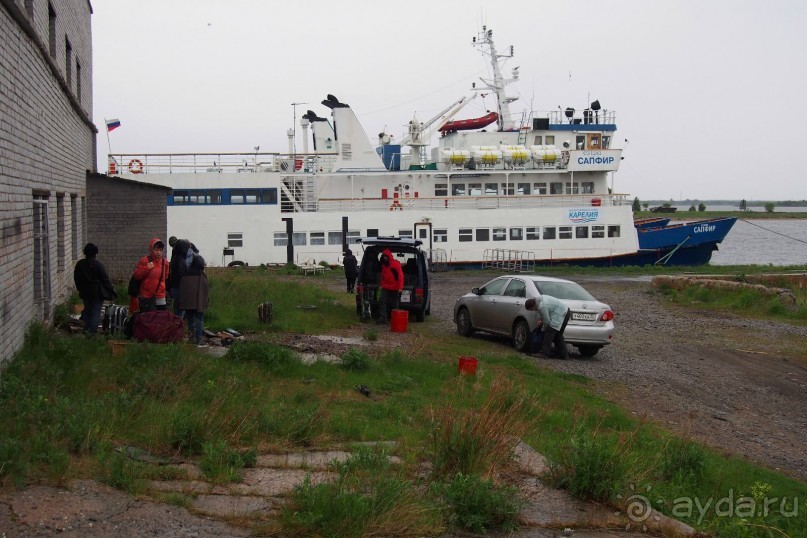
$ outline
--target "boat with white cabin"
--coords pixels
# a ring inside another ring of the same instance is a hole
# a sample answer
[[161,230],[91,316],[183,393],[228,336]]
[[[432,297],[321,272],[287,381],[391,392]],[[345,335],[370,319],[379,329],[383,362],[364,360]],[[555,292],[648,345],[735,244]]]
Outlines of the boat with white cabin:
[[[506,87],[519,78],[517,67],[509,78],[502,74],[503,63],[514,53],[500,54],[494,44],[492,31],[484,27],[474,43],[490,60],[493,77],[424,123],[413,117],[398,143],[390,133],[381,133],[373,144],[350,106],[329,94],[321,105],[330,112],[330,120],[309,109],[301,118],[302,150],[298,154],[292,130],[289,134],[289,151],[239,153],[109,154],[109,175],[170,187],[167,203],[169,233],[192,240],[211,265],[340,263],[344,251],[363,237],[400,236],[420,240],[434,267],[497,267],[524,271],[543,264],[619,265],[657,263],[693,265],[707,263],[713,251],[734,223],[733,219],[678,225],[674,234],[667,233],[667,225],[635,227],[630,195],[612,192],[613,174],[618,171],[623,154],[616,141],[616,113],[593,101],[580,112],[572,108],[511,113]],[[458,120],[453,118],[482,91],[496,95],[497,109],[480,118]]]

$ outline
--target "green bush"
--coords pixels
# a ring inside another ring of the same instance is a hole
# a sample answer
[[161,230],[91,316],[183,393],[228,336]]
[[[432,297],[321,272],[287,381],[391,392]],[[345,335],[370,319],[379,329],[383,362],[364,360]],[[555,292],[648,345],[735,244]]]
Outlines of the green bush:
[[665,480],[671,480],[676,479],[686,482],[690,480],[700,480],[702,476],[705,463],[705,452],[702,446],[690,441],[681,439],[672,439],[665,447],[663,459],[661,463],[661,469],[662,475]]
[[431,492],[446,505],[448,513],[449,527],[462,529],[477,533],[484,533],[493,529],[499,529],[510,532],[518,528],[517,515],[526,502],[519,495],[517,488],[509,486],[497,486],[490,480],[484,480],[476,475],[466,475],[459,473],[450,479],[443,481],[438,481],[431,484]]
[[223,440],[218,440],[203,443],[203,455],[199,464],[204,475],[214,483],[239,482],[243,479],[242,468],[254,466],[257,458],[257,453],[254,449],[246,452],[240,452],[232,448]]
[[354,371],[365,371],[369,369],[370,365],[370,357],[364,352],[355,348],[352,348],[341,356],[342,362],[341,367],[344,369]]
[[569,446],[564,449],[559,461],[550,463],[550,480],[556,486],[568,489],[572,495],[581,499],[608,502],[614,499],[624,488],[629,481],[627,475],[629,466],[622,449],[617,442],[605,436],[589,433],[577,433],[570,441]]

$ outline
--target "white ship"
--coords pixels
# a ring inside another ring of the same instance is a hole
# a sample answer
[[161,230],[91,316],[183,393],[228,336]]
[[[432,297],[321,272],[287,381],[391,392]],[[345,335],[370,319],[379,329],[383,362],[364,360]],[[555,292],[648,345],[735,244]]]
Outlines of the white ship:
[[[497,53],[491,30],[484,28],[474,43],[490,60],[494,76],[428,121],[413,119],[399,144],[389,133],[381,133],[373,144],[349,105],[330,95],[321,103],[330,113],[330,119],[310,110],[301,117],[302,152],[296,154],[293,133],[289,133],[289,151],[272,153],[168,154],[110,154],[109,174],[173,188],[168,198],[168,233],[192,240],[212,265],[340,263],[343,251],[364,236],[401,236],[420,240],[434,266],[475,267],[493,266],[526,271],[536,264],[557,263],[613,264],[652,263],[674,250],[682,261],[689,245],[673,245],[665,249],[642,249],[634,223],[630,196],[610,191],[623,151],[615,146],[615,113],[594,101],[579,112],[573,109],[511,113],[507,85],[518,79],[518,67],[508,79],[502,73],[503,63],[513,55]],[[454,120],[455,115],[481,91],[496,95],[498,110],[481,118]],[[429,147],[435,135],[439,143]]]

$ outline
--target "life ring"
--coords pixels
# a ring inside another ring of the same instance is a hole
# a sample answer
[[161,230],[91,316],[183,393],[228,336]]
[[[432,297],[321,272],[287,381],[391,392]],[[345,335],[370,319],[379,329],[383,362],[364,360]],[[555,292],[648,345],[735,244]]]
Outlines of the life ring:
[[398,200],[394,200],[390,207],[390,211],[400,210],[401,211],[403,210],[403,206]]
[[134,174],[138,174],[143,173],[144,167],[142,161],[138,159],[131,159],[128,164],[129,171]]

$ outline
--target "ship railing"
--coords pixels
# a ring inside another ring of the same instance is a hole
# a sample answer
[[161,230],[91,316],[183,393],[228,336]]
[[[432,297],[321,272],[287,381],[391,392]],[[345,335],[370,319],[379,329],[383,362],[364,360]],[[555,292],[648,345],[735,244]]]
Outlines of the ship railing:
[[440,272],[447,271],[448,267],[447,261],[448,261],[446,250],[441,248],[433,248],[431,249],[424,249],[428,258],[430,263],[429,265],[431,272]]
[[501,270],[509,272],[530,272],[534,271],[534,267],[535,253],[531,251],[526,251],[510,249],[486,249],[483,254],[482,269],[492,269]]
[[337,154],[247,153],[173,153],[171,154],[108,154],[108,175],[114,175],[122,173],[144,174],[215,173],[248,173],[263,172],[308,173],[333,172]]
[[320,198],[316,209],[320,212],[376,211],[404,212],[412,210],[427,211],[470,209],[508,209],[531,208],[556,208],[563,207],[576,208],[630,205],[629,196],[624,194],[587,194],[583,195],[530,195],[447,197],[381,198],[348,199]]

